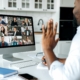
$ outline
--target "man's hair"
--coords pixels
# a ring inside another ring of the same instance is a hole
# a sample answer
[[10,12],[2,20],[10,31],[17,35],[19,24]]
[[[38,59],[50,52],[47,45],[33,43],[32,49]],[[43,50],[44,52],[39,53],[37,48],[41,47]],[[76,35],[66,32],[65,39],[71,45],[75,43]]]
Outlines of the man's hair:
[[25,21],[22,21],[22,23],[25,23]]
[[14,17],[13,20],[15,18],[16,19],[18,18]]
[[0,16],[1,19],[3,17],[1,16]]
[[1,39],[5,37],[3,36],[1,36]]
[[14,27],[14,28],[18,29],[15,27]]

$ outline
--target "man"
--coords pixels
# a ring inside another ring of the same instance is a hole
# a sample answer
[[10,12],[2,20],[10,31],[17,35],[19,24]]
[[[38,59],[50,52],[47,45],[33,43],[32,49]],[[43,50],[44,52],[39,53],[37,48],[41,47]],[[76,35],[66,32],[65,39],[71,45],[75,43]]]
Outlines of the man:
[[27,27],[24,33],[24,35],[29,36],[31,35],[31,31],[27,28],[29,27]]
[[0,47],[8,46],[8,43],[4,41],[4,37],[2,36],[1,38]]
[[13,29],[14,32],[13,33],[14,36],[21,36],[21,34],[18,30],[17,32],[17,28],[15,26]]
[[0,17],[0,26],[1,24],[6,25],[6,24],[2,19],[2,17]]
[[18,45],[17,36],[14,36],[13,41],[12,40],[11,45],[15,46]]
[[54,51],[53,51],[59,39],[54,40],[56,39],[55,38],[57,30],[57,24],[54,26],[53,27],[54,24],[52,19],[48,21],[47,29],[45,29],[44,24],[42,28],[43,33],[42,38],[42,47],[44,52],[45,58],[44,56],[42,60],[45,62],[43,64],[47,65],[49,69],[49,73],[50,75],[53,79],[54,80],[80,80],[80,0],[75,0],[74,6],[75,5],[73,12],[74,15],[77,21],[78,26],[79,25],[77,29],[77,32],[72,41],[71,46],[68,57],[66,58],[68,59],[60,59],[55,56]]
[[22,21],[22,25],[21,30],[22,35],[24,35],[24,32],[26,29],[25,25],[24,27],[25,23],[26,22]]

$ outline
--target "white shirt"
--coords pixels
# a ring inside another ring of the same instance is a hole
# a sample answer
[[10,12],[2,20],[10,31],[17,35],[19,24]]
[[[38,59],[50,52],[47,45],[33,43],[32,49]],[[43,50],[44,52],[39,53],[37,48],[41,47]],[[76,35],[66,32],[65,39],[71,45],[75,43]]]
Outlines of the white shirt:
[[77,29],[77,32],[72,41],[70,49],[69,54],[64,65],[58,61],[55,61],[51,64],[49,72],[50,76],[54,79],[52,80],[80,80],[80,25]]
[[16,32],[14,32],[14,36],[16,36]]
[[23,27],[21,27],[21,32],[24,32],[26,29]]

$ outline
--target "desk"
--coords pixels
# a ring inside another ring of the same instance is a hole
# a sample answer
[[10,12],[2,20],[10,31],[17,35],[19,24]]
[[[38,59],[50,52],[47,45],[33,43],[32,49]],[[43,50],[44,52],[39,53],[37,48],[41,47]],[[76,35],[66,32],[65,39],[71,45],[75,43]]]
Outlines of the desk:
[[[34,65],[36,66],[27,67],[19,70],[19,73],[28,73],[38,78],[38,80],[53,80],[49,75],[49,74],[48,70],[44,70],[38,69],[35,67],[38,65]],[[29,58],[26,53],[21,53],[13,55],[16,56],[26,59],[26,58],[29,59]],[[3,66],[4,61],[5,60],[1,61],[3,60],[0,60],[0,66],[2,64]],[[33,52],[33,54],[36,54],[36,52]],[[37,60],[39,59],[34,59]],[[3,63],[1,63],[2,61]],[[0,57],[0,59],[1,59],[1,58]],[[6,64],[7,64],[7,63],[6,62]]]

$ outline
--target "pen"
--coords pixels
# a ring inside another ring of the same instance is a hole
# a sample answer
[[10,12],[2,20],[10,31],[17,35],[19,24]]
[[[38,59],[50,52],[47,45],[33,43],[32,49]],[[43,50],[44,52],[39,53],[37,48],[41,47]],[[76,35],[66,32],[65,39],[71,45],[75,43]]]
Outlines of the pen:
[[47,63],[46,62],[45,58],[44,60],[41,61],[43,62]]

